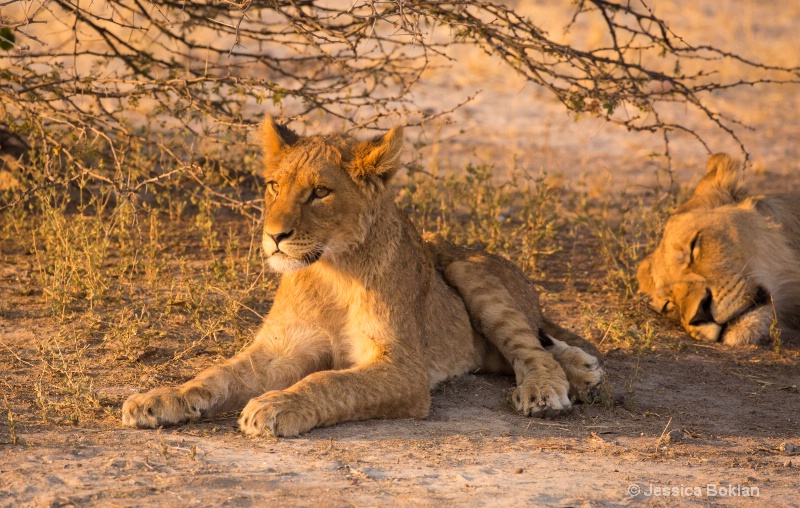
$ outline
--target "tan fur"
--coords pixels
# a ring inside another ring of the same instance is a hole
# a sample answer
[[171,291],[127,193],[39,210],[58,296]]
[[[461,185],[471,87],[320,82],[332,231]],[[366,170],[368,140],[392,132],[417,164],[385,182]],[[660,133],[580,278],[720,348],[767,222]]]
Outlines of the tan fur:
[[800,194],[772,195],[747,197],[741,182],[741,165],[733,162],[726,154],[716,154],[709,160],[708,171],[689,200],[669,218],[661,241],[656,250],[643,260],[638,271],[640,290],[649,297],[651,306],[656,310],[678,321],[697,340],[722,342],[730,345],[767,343],[771,326],[775,316],[784,327],[797,328],[800,323]]
[[[541,313],[537,293],[532,284],[516,266],[505,259],[482,252],[455,246],[437,235],[425,235],[425,239],[439,269],[449,283],[459,291],[473,320],[473,326],[495,346],[505,358],[518,358],[511,364],[519,385],[512,398],[518,410],[524,413],[537,413],[536,409],[529,407],[532,399],[542,400],[539,396],[530,396],[544,383],[535,379],[542,374],[540,366],[552,361],[550,355],[561,365],[569,382],[571,398],[590,399],[589,392],[601,382],[603,371],[596,357],[600,356],[594,345],[544,318]],[[539,333],[546,335],[552,344],[540,349]],[[549,396],[561,400],[563,393],[554,393]]]
[[[360,142],[344,134],[301,138],[268,119],[260,131],[265,158],[267,187],[263,245],[270,266],[283,274],[273,306],[252,345],[225,363],[202,371],[196,378],[176,388],[160,388],[128,398],[122,410],[123,423],[128,426],[153,427],[184,422],[223,411],[241,410],[240,427],[247,435],[293,436],[313,428],[348,420],[401,417],[426,418],[430,405],[429,388],[451,377],[478,370],[517,373],[516,407],[525,415],[556,415],[572,406],[568,391],[582,397],[599,382],[602,372],[596,358],[560,340],[545,340],[552,353],[541,346],[540,333],[571,341],[592,351],[590,344],[540,317],[535,291],[525,277],[506,260],[454,246],[435,236],[424,241],[395,205],[387,183],[398,169],[403,131],[397,127],[382,137]],[[494,294],[495,301],[487,301],[483,294]]]

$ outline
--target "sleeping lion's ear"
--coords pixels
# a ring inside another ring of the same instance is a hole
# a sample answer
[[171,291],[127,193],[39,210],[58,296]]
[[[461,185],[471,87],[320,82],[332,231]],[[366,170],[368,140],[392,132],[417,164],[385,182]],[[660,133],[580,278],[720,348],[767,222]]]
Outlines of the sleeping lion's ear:
[[718,153],[711,156],[707,163],[707,173],[700,181],[691,198],[677,209],[676,214],[699,208],[709,209],[724,205],[738,202],[745,198],[746,194],[743,188],[742,176],[743,166],[740,162],[732,160],[727,154]]
[[387,182],[400,168],[400,156],[402,152],[403,138],[403,128],[399,126],[393,128],[383,136],[379,136],[367,141],[359,142],[355,148],[351,171],[352,176],[356,178],[366,178],[372,176],[376,176]]
[[265,160],[269,161],[274,158],[285,148],[292,145],[298,141],[299,136],[287,127],[276,122],[274,118],[268,115],[258,131],[258,136],[262,149]]
[[639,284],[639,290],[641,293],[650,294],[654,291],[655,287],[651,271],[652,269],[652,254],[645,257],[638,266],[637,275],[637,280]]

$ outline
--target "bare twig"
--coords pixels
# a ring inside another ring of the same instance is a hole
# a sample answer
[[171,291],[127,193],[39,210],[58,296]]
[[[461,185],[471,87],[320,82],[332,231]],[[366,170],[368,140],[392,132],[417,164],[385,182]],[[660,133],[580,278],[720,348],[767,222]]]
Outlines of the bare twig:
[[[337,6],[309,1],[281,0],[259,4],[248,1],[188,2],[181,0],[125,0],[118,2],[47,1],[28,12],[25,2],[5,1],[1,25],[48,46],[0,51],[4,85],[0,90],[0,120],[30,138],[37,149],[56,150],[82,177],[124,193],[167,181],[180,168],[188,168],[195,155],[186,146],[212,147],[222,137],[243,144],[248,130],[263,114],[262,102],[271,102],[275,108],[291,108],[295,118],[317,111],[342,119],[354,127],[385,128],[391,118],[418,118],[425,123],[448,112],[419,111],[410,94],[426,69],[445,59],[452,44],[472,44],[499,58],[530,81],[549,90],[570,112],[599,116],[632,131],[662,132],[668,171],[674,134],[686,134],[708,148],[697,128],[671,119],[666,106],[683,104],[734,140],[747,159],[747,150],[738,133],[744,126],[711,106],[707,97],[715,92],[767,84],[799,83],[800,69],[759,62],[711,45],[695,45],[672,31],[645,1],[578,0],[570,27],[581,17],[595,17],[608,36],[609,45],[585,48],[559,43],[508,5],[486,1],[353,1]],[[71,40],[40,40],[22,30],[27,25],[46,22],[70,27]],[[161,153],[149,168],[135,174],[124,162],[131,144]],[[60,176],[24,187],[22,202],[38,187],[72,181],[64,167]],[[732,63],[748,74],[722,79],[719,70]],[[97,156],[109,163],[103,168],[84,169],[97,165]]]

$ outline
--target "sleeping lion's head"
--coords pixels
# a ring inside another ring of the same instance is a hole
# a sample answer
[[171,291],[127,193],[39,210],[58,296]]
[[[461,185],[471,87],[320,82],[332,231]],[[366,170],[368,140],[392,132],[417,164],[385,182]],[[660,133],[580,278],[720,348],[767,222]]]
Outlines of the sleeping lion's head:
[[771,326],[776,317],[783,323],[796,327],[800,305],[800,196],[781,195],[746,197],[741,182],[742,167],[723,153],[710,157],[707,172],[690,199],[676,210],[668,220],[661,240],[656,249],[641,262],[638,271],[639,286],[654,310],[679,322],[694,339],[731,344],[757,344],[769,341]]
[[361,142],[350,136],[341,134],[301,137],[268,117],[258,132],[264,155],[264,175],[266,183],[264,222],[262,245],[271,268],[280,273],[288,273],[308,266],[322,259],[333,259],[363,243],[382,202],[391,198],[386,191],[388,181],[399,168],[399,158],[402,146],[402,127],[393,128],[385,135]]

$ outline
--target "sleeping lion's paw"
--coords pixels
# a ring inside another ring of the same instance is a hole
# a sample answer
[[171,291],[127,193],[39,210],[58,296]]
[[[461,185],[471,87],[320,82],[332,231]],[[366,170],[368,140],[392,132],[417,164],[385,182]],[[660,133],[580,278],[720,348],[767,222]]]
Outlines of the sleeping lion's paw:
[[539,368],[528,373],[512,394],[512,398],[515,408],[525,416],[540,417],[552,417],[567,411],[572,407],[568,394],[569,384],[563,371],[557,363],[552,366],[547,364],[547,368]]
[[209,407],[210,393],[206,390],[199,388],[184,390],[177,388],[163,387],[154,389],[146,393],[133,395],[126,400],[122,408],[122,422],[124,426],[143,428],[153,428],[183,423],[189,421],[196,421],[204,415]]
[[240,430],[245,434],[252,437],[270,435],[277,437],[293,437],[312,429],[316,424],[313,410],[303,406],[296,395],[279,391],[272,391],[250,400],[243,410],[239,419]]
[[771,340],[770,333],[774,315],[774,309],[770,306],[764,305],[729,322],[725,329],[722,341],[725,345],[737,346],[748,345],[767,345]]

